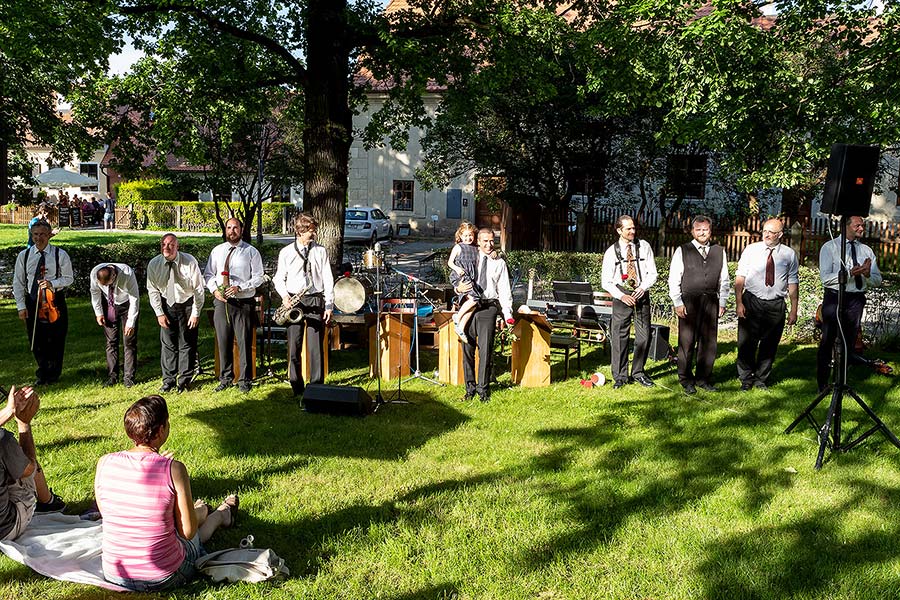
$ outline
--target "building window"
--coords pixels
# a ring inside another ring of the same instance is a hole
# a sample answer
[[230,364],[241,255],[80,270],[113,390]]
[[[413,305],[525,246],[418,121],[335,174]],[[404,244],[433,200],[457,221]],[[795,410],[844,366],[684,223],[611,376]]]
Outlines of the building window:
[[675,154],[668,157],[667,170],[667,195],[671,197],[681,197],[689,199],[705,199],[707,160],[706,154]]
[[[97,179],[99,185],[98,168],[98,163],[81,163],[80,168],[80,173],[85,176]],[[93,186],[83,186],[80,188],[82,192],[97,192],[99,189],[97,184]]]
[[393,210],[402,211],[413,211],[414,180],[393,180]]

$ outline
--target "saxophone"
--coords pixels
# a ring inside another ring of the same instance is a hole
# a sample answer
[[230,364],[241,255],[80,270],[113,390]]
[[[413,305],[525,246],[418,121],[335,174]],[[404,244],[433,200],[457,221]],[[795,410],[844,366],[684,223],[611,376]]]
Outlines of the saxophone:
[[304,316],[304,312],[300,304],[301,301],[311,286],[307,285],[302,291],[291,296],[289,301],[281,305],[275,312],[273,316],[273,320],[277,325],[281,326],[287,323],[295,324],[300,322]]

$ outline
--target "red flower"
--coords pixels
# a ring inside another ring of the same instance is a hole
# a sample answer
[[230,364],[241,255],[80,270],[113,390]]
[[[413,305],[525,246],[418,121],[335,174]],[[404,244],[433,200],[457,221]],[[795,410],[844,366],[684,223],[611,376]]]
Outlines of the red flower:
[[622,281],[627,281],[629,277],[628,275],[623,273],[624,274],[621,274]]

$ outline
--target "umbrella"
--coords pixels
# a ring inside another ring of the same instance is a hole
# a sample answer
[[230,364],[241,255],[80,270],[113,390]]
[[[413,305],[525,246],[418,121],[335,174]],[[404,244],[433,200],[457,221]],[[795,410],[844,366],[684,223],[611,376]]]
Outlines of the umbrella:
[[94,186],[98,185],[98,180],[78,173],[66,170],[62,168],[55,168],[43,173],[42,173],[35,178],[40,186],[57,189],[69,187],[73,187]]

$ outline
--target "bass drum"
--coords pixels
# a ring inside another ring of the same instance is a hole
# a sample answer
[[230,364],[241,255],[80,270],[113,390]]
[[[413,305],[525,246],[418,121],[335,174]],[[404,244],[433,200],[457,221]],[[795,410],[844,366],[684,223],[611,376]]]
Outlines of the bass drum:
[[336,309],[345,314],[353,314],[359,312],[366,304],[367,300],[372,294],[371,284],[367,281],[358,279],[352,276],[346,276],[338,279],[334,285],[334,305]]

